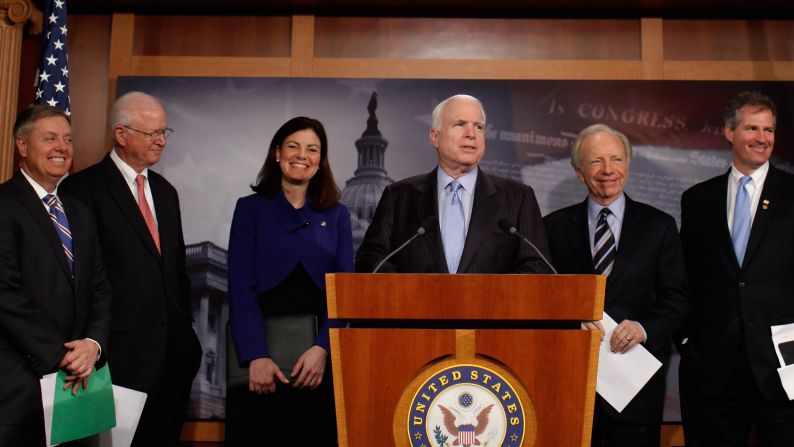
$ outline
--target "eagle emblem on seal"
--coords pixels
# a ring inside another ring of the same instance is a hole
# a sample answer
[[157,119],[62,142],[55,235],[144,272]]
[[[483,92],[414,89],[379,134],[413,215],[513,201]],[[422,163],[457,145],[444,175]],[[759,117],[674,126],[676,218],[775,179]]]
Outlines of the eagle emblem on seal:
[[490,404],[477,413],[476,418],[476,424],[471,421],[465,421],[458,425],[458,417],[449,409],[440,404],[439,407],[444,416],[444,424],[447,431],[455,438],[452,444],[454,446],[462,445],[464,447],[468,447],[472,445],[481,445],[477,437],[485,431],[488,425],[490,413],[494,405]]

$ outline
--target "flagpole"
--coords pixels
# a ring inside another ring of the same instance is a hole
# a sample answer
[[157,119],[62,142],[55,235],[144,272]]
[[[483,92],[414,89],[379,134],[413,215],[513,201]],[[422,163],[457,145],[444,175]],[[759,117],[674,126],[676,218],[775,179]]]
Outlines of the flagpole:
[[4,182],[12,176],[14,165],[15,146],[12,137],[13,125],[17,114],[22,36],[24,25],[30,21],[32,24],[31,31],[34,35],[42,31],[42,13],[32,4],[31,0],[0,0],[0,182]]

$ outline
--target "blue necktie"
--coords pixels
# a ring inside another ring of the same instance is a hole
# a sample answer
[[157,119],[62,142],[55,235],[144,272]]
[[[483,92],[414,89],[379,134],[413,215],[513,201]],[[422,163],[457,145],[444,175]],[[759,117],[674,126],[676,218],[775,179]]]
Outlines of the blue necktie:
[[615,240],[614,235],[607,222],[607,218],[611,213],[610,208],[603,208],[600,212],[596,226],[594,238],[594,244],[595,252],[593,257],[594,263],[594,270],[596,274],[608,276],[611,272],[616,254]]
[[74,259],[72,242],[72,238],[68,221],[61,204],[55,195],[51,194],[47,194],[42,199],[48,208],[50,217],[60,239],[69,265],[70,271],[74,272]]
[[739,181],[738,188],[736,194],[733,220],[732,231],[732,240],[737,260],[740,266],[742,265],[750,232],[750,214],[751,212],[750,199],[746,186],[752,178],[749,176],[743,176]]
[[457,273],[460,260],[465,243],[465,217],[462,202],[460,198],[459,192],[462,186],[458,180],[454,180],[447,185],[448,193],[443,217],[442,236],[442,240],[449,273]]

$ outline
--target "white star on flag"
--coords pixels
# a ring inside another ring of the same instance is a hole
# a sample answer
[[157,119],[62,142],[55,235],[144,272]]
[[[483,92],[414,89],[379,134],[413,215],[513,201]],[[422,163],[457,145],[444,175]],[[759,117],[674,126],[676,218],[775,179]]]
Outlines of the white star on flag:
[[67,31],[67,0],[44,0],[44,17],[49,18],[45,26],[46,36],[37,74],[36,93],[34,103],[39,104],[48,104],[66,111],[70,110],[68,67],[68,41],[66,37]]

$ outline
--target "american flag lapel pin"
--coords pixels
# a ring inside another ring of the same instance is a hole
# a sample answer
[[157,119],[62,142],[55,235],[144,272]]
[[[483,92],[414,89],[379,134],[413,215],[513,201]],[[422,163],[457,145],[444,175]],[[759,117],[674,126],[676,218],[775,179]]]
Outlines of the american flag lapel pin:
[[325,221],[323,221],[319,224],[323,227],[326,227],[327,226],[327,222]]

